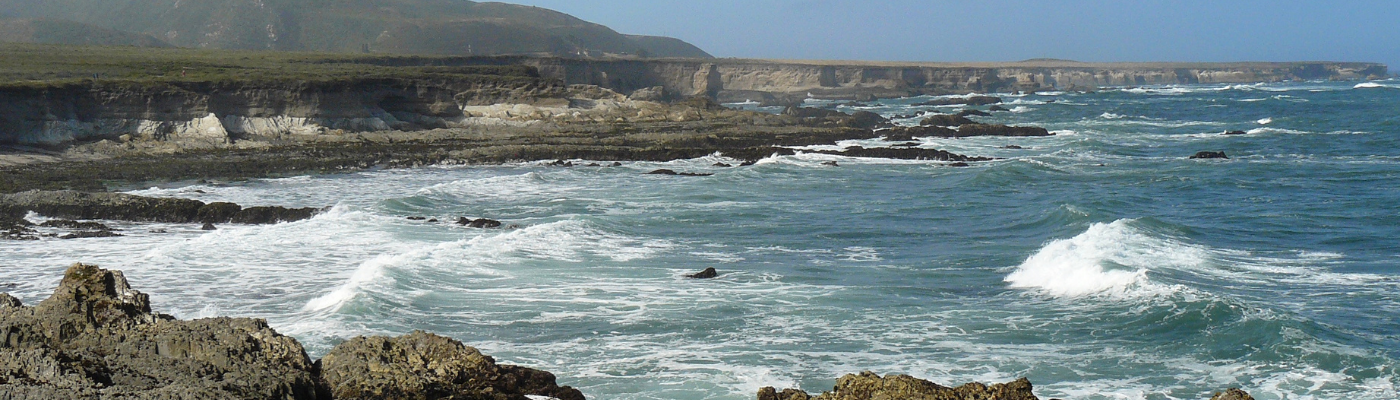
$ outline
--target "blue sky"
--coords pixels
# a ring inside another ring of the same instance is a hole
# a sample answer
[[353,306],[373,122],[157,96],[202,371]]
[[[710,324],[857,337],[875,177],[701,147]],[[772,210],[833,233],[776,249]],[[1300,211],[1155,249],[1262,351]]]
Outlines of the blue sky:
[[559,10],[625,33],[674,36],[691,42],[719,57],[912,61],[1010,61],[1034,58],[1058,58],[1085,61],[1294,61],[1307,60],[1384,62],[1394,70],[1400,69],[1400,0],[1312,1],[1085,0],[1081,1],[1022,0],[889,0],[885,1],[817,0],[507,0]]

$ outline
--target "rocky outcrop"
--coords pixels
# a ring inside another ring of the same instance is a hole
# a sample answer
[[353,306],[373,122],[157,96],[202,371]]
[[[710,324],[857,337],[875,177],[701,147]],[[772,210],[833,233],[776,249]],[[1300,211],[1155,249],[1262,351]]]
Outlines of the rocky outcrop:
[[216,203],[206,204],[197,200],[173,198],[155,198],[120,193],[32,190],[24,192],[0,195],[0,214],[16,217],[28,212],[35,212],[49,217],[88,220],[114,220],[144,222],[187,223],[218,223],[267,224],[282,222],[291,222],[308,219],[323,210],[316,208],[253,207],[246,208],[230,203]]
[[858,374],[849,374],[838,379],[834,389],[815,397],[797,389],[786,389],[780,392],[771,387],[761,388],[757,396],[758,400],[954,400],[976,399],[997,400],[1039,400],[1032,392],[1032,386],[1028,379],[1023,378],[1009,383],[989,385],[978,383],[969,383],[955,388],[942,386],[932,382],[905,375],[892,374],[882,377],[869,371]]
[[968,156],[935,149],[915,148],[867,148],[859,146],[852,146],[840,151],[816,151],[818,153],[856,157],[881,158],[915,160],[956,161],[960,162],[975,161],[989,161],[993,158]]
[[969,119],[962,115],[944,114],[939,114],[925,118],[920,121],[920,125],[927,126],[935,126],[944,127],[976,124],[977,122]]
[[718,271],[713,267],[709,267],[704,270],[700,272],[692,274],[686,275],[687,278],[694,279],[710,279],[717,278],[719,275]]
[[[982,124],[973,122],[958,126],[957,130],[935,125],[924,125],[912,127],[895,127],[881,132],[888,141],[909,141],[916,137],[932,137],[955,138],[986,136],[1030,137],[1039,136],[1051,136],[1055,135],[1044,128],[1028,126],[1012,126],[989,124]],[[949,121],[930,121],[934,124],[943,123]]]
[[357,337],[337,346],[316,363],[334,399],[375,400],[406,400],[450,398],[502,400],[525,400],[527,395],[542,396],[563,400],[584,400],[582,393],[570,387],[557,385],[555,376],[549,372],[514,366],[496,364],[494,359],[455,340],[421,331],[394,338],[380,337]]
[[579,390],[556,385],[556,377],[548,372],[497,363],[492,358],[455,340],[419,331],[400,337],[357,337],[332,349],[326,357],[313,363],[297,340],[279,334],[260,319],[222,318],[181,321],[151,311],[149,296],[131,288],[122,273],[79,263],[69,268],[53,296],[30,308],[8,294],[0,293],[0,399],[152,399],[189,400],[242,399],[295,400],[372,399],[462,399],[525,400],[534,395],[566,400],[584,400]]
[[1217,392],[1210,400],[1255,400],[1252,396],[1246,392],[1237,388],[1231,388],[1223,392]]
[[1229,157],[1222,151],[1201,151],[1189,157],[1189,159],[1228,159]]
[[32,308],[16,305],[0,306],[0,388],[0,399],[87,399],[110,398],[152,399],[317,399],[317,384],[312,363],[296,340],[277,334],[261,320],[221,318],[182,322],[151,311],[148,296],[131,288],[121,272],[103,270],[91,265],[78,264],[70,267],[53,295]]

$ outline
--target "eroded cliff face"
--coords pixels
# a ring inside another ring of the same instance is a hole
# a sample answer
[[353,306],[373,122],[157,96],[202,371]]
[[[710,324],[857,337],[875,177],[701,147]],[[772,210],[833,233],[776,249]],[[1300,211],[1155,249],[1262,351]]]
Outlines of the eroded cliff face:
[[1248,83],[1293,80],[1355,80],[1384,77],[1388,68],[1383,64],[1315,62],[1293,63],[1125,63],[1097,64],[1060,61],[1005,63],[934,64],[924,63],[797,62],[750,60],[597,60],[545,58],[519,58],[510,61],[537,67],[543,76],[571,83],[597,85],[625,93],[653,86],[662,86],[675,97],[703,95],[726,101],[778,101],[805,97],[848,99],[897,97],[914,95],[1041,90],[1090,89],[1106,86],[1212,83]]

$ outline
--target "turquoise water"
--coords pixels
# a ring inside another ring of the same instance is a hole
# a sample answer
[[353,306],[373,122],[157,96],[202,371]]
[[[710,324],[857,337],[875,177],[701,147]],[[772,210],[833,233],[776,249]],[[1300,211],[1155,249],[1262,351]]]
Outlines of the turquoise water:
[[[81,261],[124,270],[137,288],[151,294],[156,309],[184,318],[224,315],[260,317],[305,343],[314,358],[348,337],[423,329],[454,337],[508,362],[546,369],[594,399],[750,399],[762,385],[827,390],[839,375],[865,370],[905,373],[947,384],[1030,377],[1042,399],[1201,399],[1229,386],[1243,387],[1260,399],[1394,399],[1400,394],[1400,81],[1369,84],[1310,82],[1251,85],[1198,85],[1004,97],[1012,110],[978,120],[1044,126],[1058,135],[1044,138],[924,139],[924,146],[1002,159],[957,169],[939,162],[862,159],[812,154],[770,158],[745,169],[712,167],[723,155],[666,163],[629,163],[621,167],[550,167],[541,162],[488,167],[447,167],[150,188],[133,193],[257,205],[336,206],[313,220],[269,226],[226,226],[209,233],[192,226],[116,223],[129,236],[109,239],[0,243],[0,283],[30,305],[48,295],[66,264]],[[487,231],[405,219],[409,217],[492,217],[519,228]],[[907,106],[927,98],[887,100],[861,108],[895,116],[925,109]],[[716,174],[709,177],[652,176],[641,173],[660,168]],[[682,277],[709,266],[720,270],[719,279],[698,281]],[[1201,150],[1226,151],[1229,160],[1188,160]],[[853,141],[842,145],[876,146],[880,141]]]

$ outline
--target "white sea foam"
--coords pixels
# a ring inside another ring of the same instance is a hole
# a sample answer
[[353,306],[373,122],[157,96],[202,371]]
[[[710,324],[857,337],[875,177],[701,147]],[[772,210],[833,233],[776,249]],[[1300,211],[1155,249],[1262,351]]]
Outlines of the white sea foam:
[[1267,125],[1273,122],[1273,118],[1262,118],[1264,119],[1257,120],[1256,123],[1260,125]]
[[1011,108],[1009,111],[1013,113],[1023,113],[1028,112],[1036,110],[1033,108],[1022,106],[1018,106]]
[[1083,233],[1072,238],[1050,241],[1004,278],[1013,288],[1028,289],[1058,297],[1075,297],[1098,294],[1128,294],[1135,291],[1157,291],[1163,288],[1150,282],[1147,275],[1153,268],[1169,268],[1204,263],[1205,255],[1200,249],[1144,233],[1131,226],[1131,220],[1119,220],[1108,224],[1096,223]]
[[1392,88],[1390,89],[1400,88],[1400,85],[1387,84],[1376,82],[1364,82],[1358,84],[1353,87],[1355,89],[1360,89],[1383,88]]

